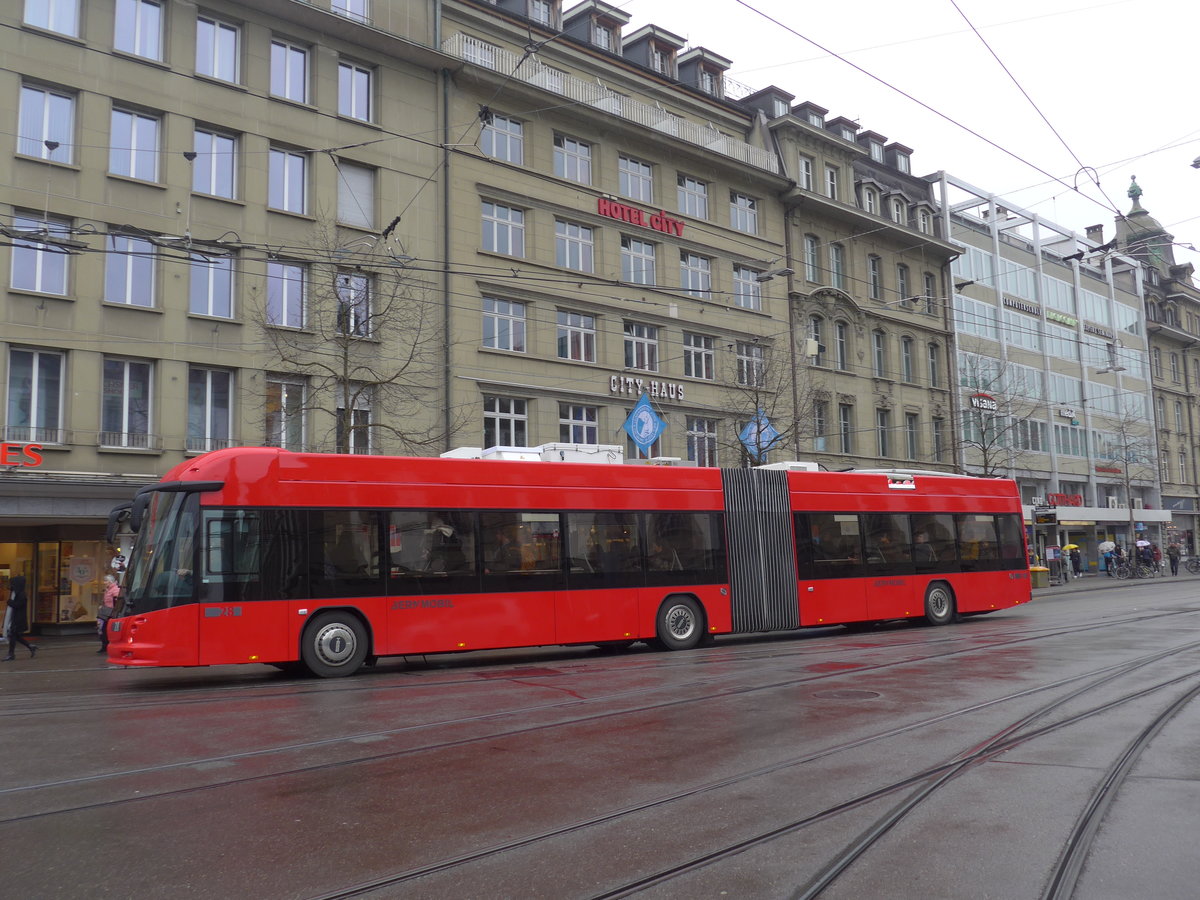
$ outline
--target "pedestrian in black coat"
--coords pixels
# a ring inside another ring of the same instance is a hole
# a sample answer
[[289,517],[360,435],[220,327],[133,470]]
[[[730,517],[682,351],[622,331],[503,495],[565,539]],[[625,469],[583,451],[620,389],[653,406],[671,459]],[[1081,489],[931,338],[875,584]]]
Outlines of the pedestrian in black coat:
[[3,657],[3,661],[10,661],[14,659],[15,644],[19,643],[29,649],[31,658],[36,655],[37,647],[27,642],[23,636],[28,627],[27,620],[27,608],[28,600],[25,591],[26,578],[19,575],[13,577],[10,582],[10,593],[8,601],[8,608],[12,613],[7,634],[9,649],[7,656]]

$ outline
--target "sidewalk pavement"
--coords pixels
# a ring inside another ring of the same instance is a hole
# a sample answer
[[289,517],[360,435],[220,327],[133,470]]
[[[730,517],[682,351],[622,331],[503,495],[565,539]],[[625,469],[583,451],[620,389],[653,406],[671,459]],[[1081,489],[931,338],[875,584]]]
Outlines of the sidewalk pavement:
[[1165,575],[1145,580],[1110,577],[1103,573],[1086,573],[1076,578],[1071,578],[1060,584],[1053,584],[1047,587],[1033,589],[1033,598],[1038,598],[1063,594],[1131,586],[1135,584],[1200,580],[1200,576],[1189,574],[1181,564],[1178,576],[1171,576],[1168,568]]

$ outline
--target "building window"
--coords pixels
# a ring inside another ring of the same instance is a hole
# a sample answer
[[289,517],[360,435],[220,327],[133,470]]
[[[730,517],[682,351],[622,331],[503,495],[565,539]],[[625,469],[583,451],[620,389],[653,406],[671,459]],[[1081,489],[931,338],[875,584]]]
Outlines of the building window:
[[628,369],[637,369],[655,372],[659,370],[658,349],[658,331],[657,327],[639,323],[628,322],[624,324],[624,366]]
[[305,418],[305,386],[303,381],[269,376],[266,382],[266,395],[264,428],[266,445],[296,451],[304,450]]
[[483,250],[518,257],[524,256],[524,214],[521,210],[483,200],[482,207],[482,230]]
[[945,462],[945,420],[941,418],[934,418],[932,421],[932,455],[935,462]]
[[890,438],[890,411],[886,409],[876,409],[876,416],[877,448],[879,456],[886,457],[891,455]]
[[818,400],[813,402],[813,451],[824,452],[827,448],[828,411],[829,407],[828,402]]
[[208,451],[225,447],[230,445],[232,417],[232,375],[229,371],[193,367],[189,367],[188,406],[186,451]]
[[906,224],[906,210],[904,200],[895,197],[891,202],[892,220],[898,224]]
[[812,365],[819,366],[825,366],[826,362],[823,331],[824,320],[819,316],[814,315],[809,317],[808,330],[808,340],[812,342],[812,346],[816,352],[807,354]]
[[338,113],[342,116],[368,122],[372,120],[372,89],[373,73],[370,68],[348,62],[340,62],[339,69]]
[[361,228],[372,229],[375,224],[375,170],[339,160],[336,167],[337,173],[337,216],[340,223]]
[[687,419],[687,459],[699,466],[718,466],[717,442],[716,438],[717,426],[717,420],[690,416]]
[[912,338],[907,336],[902,338],[901,343],[902,381],[910,383],[914,381],[914,365],[913,352],[914,342]]
[[1175,429],[1180,434],[1184,433],[1183,414],[1183,404],[1179,401],[1174,401]]
[[150,425],[152,365],[148,362],[110,358],[105,358],[103,364],[103,377],[100,444],[105,447],[150,448]]
[[593,21],[592,26],[592,41],[594,45],[606,51],[615,52],[616,41],[613,28]]
[[919,416],[915,413],[905,413],[905,432],[906,454],[907,458],[911,460],[916,460],[919,456]]
[[[115,12],[114,49],[153,60],[162,60],[162,4],[153,0],[117,0]],[[59,2],[50,5],[65,5]],[[27,2],[27,7],[34,4]]]
[[235,199],[236,147],[236,138],[204,130],[195,130],[193,147],[196,158],[192,161],[193,175],[193,191],[229,199]]
[[909,290],[909,270],[907,265],[901,264],[896,265],[896,277],[897,279],[896,290],[899,300],[904,301],[912,299]]
[[302,265],[272,261],[267,263],[267,277],[266,296],[267,300],[266,321],[271,325],[293,328],[302,328],[305,324],[305,270]]
[[598,407],[565,403],[559,403],[559,439],[565,443],[588,444],[598,444]]
[[853,419],[853,406],[849,404],[839,404],[838,410],[839,416],[839,445],[841,453],[848,454],[853,453],[853,440],[854,436]]
[[875,377],[887,377],[886,339],[883,332],[877,330],[872,333],[872,345],[873,373]]
[[269,155],[268,205],[272,209],[305,215],[307,209],[306,154],[272,148]]
[[683,175],[678,175],[678,207],[680,213],[702,219],[707,219],[707,195],[708,187],[705,182]]
[[524,303],[484,296],[483,301],[483,319],[482,324],[483,344],[485,348],[518,352],[526,352],[526,311]]
[[523,123],[509,117],[492,114],[482,127],[480,147],[483,153],[492,158],[517,165],[523,165]]
[[1152,372],[1154,377],[1161,379],[1163,375],[1162,358],[1161,350],[1158,348],[1153,348],[1151,352],[1152,362]]
[[270,90],[273,96],[299,103],[308,103],[308,48],[280,40],[273,40],[271,44],[271,57]]
[[61,295],[67,294],[68,270],[69,255],[56,247],[52,240],[69,238],[72,232],[71,223],[53,219],[38,219],[21,215],[14,215],[13,220],[14,231],[43,235],[51,240],[45,243],[35,240],[13,239],[11,283],[13,289],[18,290]]
[[639,202],[648,203],[653,203],[652,176],[652,167],[648,164],[622,154],[619,158],[619,191],[622,196]]
[[864,210],[873,215],[878,213],[878,194],[875,189],[867,187],[863,191]]
[[337,299],[337,333],[344,335],[358,337],[368,336],[371,331],[371,281],[369,276],[359,273],[339,272],[335,279],[335,292]]
[[591,227],[571,222],[556,220],[556,264],[561,267],[589,273],[594,272],[594,233]]
[[596,362],[596,317],[580,313],[558,310],[557,315],[557,354],[559,358],[584,362]]
[[73,95],[36,86],[23,85],[21,91],[19,116],[17,153],[24,155],[61,163],[73,163],[72,141],[74,125],[74,111],[75,99]]
[[765,383],[765,359],[764,348],[757,343],[739,341],[736,345],[736,383],[741,386],[752,387],[762,387]]
[[621,253],[622,279],[628,283],[650,285],[656,284],[655,260],[655,244],[623,235],[621,239]]
[[884,147],[881,142],[873,140],[869,140],[869,151],[870,157],[873,161],[880,162],[884,162]]
[[1187,451],[1183,449],[1178,449],[1179,483],[1184,484],[1188,484],[1187,469]]
[[903,173],[910,173],[910,159],[907,154],[897,153],[896,158],[896,165],[898,170]]
[[1180,374],[1179,357],[1177,353],[1171,352],[1169,358],[1170,370],[1172,382],[1177,384],[1181,381]]
[[801,155],[799,158],[799,185],[802,189],[810,191],[814,190],[814,161],[809,157]]
[[819,261],[820,240],[815,236],[807,234],[804,238],[804,253],[805,275],[807,281],[817,283],[821,282],[821,275]]
[[369,0],[332,0],[331,7],[334,13],[362,23],[369,23]]
[[711,292],[711,262],[709,258],[685,251],[681,251],[680,275],[682,290],[693,297],[708,298]]
[[553,155],[554,175],[583,184],[591,184],[591,148],[590,144],[562,135],[555,135]]
[[758,311],[762,309],[762,285],[758,279],[761,273],[753,269],[735,264],[733,270],[734,302],[739,307]]
[[746,233],[757,234],[757,203],[755,199],[739,193],[731,192],[730,197],[730,223],[732,228]]
[[527,403],[525,399],[501,396],[485,395],[483,399],[484,414],[483,431],[483,444],[484,448],[501,446],[520,447],[527,447],[528,429]]
[[842,321],[838,321],[835,325],[835,366],[840,371],[848,371],[849,367],[848,324]]
[[839,197],[839,187],[840,173],[837,167],[825,165],[825,192],[828,197],[837,200]]
[[72,37],[78,37],[78,0],[25,0],[24,17],[25,24]]
[[[371,450],[372,415],[370,390],[365,385],[350,385],[350,408],[339,405],[336,410],[336,440],[338,450],[354,454],[369,454]],[[340,399],[344,397],[344,392],[339,389],[337,393]]]
[[9,441],[51,443],[63,443],[65,437],[62,433],[62,402],[64,358],[60,353],[12,348],[9,352],[7,417],[4,438]]
[[105,273],[105,302],[149,308],[155,306],[155,247],[149,241],[117,234],[108,234]]
[[920,209],[918,218],[919,224],[919,230],[923,233],[928,234],[932,232],[932,218],[931,214],[928,210]]
[[650,51],[650,65],[653,70],[661,74],[669,77],[673,77],[673,55],[670,50],[651,45]]
[[554,26],[553,15],[554,8],[551,0],[529,0],[528,9],[528,15],[530,19],[539,24],[549,27]]
[[211,256],[193,255],[190,259],[189,310],[190,314],[223,318],[233,318],[233,282],[234,258],[230,256]]
[[940,354],[940,347],[936,344],[930,344],[928,347],[928,367],[929,383],[930,387],[940,387],[940,366],[939,362]]
[[829,249],[830,273],[830,280],[833,287],[844,290],[845,288],[845,259],[844,250],[842,246],[838,244],[830,244]]
[[931,273],[924,273],[924,290],[925,312],[931,314],[936,313],[937,291],[937,284],[935,276]]
[[881,258],[875,255],[868,256],[869,292],[870,299],[878,300],[882,299],[882,274],[881,269],[882,263]]
[[236,83],[238,79],[239,31],[237,26],[201,15],[197,20],[196,45],[196,70],[198,74],[225,81]]
[[710,336],[684,332],[683,338],[684,352],[684,372],[685,376],[706,380],[715,380],[715,363],[714,338]]
[[1169,451],[1163,450],[1160,456],[1160,478],[1162,482],[1171,482],[1171,477]]

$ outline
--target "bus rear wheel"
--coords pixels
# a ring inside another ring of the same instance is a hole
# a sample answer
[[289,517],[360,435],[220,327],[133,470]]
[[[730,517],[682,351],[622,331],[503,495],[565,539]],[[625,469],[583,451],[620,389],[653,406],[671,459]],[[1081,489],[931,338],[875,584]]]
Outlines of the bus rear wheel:
[[657,643],[666,650],[682,650],[695,648],[704,636],[703,615],[697,602],[689,597],[678,596],[668,598],[660,607],[656,624]]
[[310,672],[319,677],[339,677],[352,675],[362,666],[369,649],[366,630],[360,620],[351,613],[343,611],[331,611],[316,615],[305,628],[301,646],[301,659]]
[[928,586],[925,596],[924,607],[924,617],[929,625],[945,625],[953,621],[955,614],[955,602],[953,594],[949,586],[944,582],[934,582]]

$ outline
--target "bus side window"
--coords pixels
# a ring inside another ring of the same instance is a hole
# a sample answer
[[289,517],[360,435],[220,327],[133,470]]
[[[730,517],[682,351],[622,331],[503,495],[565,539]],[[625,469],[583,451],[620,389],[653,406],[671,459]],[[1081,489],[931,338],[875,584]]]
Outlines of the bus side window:
[[379,514],[373,511],[327,509],[310,511],[309,567],[312,595],[318,597],[348,597],[381,595],[383,591],[379,558],[380,541]]
[[[807,514],[807,531],[801,531],[803,525],[799,520],[806,517],[798,517],[797,528],[797,558],[801,567],[800,578],[836,578],[857,577],[863,574],[859,516],[853,513],[814,512]],[[808,571],[803,571],[808,560]]]
[[241,510],[206,510],[203,514],[204,541],[201,551],[200,602],[250,602],[262,599],[262,526],[260,513]]

